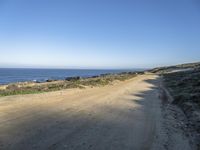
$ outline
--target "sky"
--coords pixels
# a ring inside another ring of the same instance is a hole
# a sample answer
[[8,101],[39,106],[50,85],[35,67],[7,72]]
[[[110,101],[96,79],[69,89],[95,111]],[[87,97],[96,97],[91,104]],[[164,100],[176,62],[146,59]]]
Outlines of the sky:
[[200,61],[200,2],[197,0],[0,0],[0,67],[41,68],[92,68],[96,69],[119,68],[148,68],[176,64]]

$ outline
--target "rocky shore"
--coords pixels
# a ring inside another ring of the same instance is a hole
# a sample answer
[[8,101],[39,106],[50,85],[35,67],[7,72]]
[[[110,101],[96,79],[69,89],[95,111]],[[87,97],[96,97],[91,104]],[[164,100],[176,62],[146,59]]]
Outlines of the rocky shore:
[[109,84],[116,80],[122,81],[125,80],[129,79],[136,76],[138,74],[143,74],[143,72],[121,72],[123,73],[115,74],[102,74],[98,76],[93,76],[84,78],[79,76],[71,77],[67,77],[63,80],[54,80],[48,79],[45,81],[44,82],[34,81],[25,82],[13,83],[6,85],[0,85],[0,96],[14,95],[23,94],[39,93],[44,92],[53,91],[71,88],[84,88],[88,86],[101,86]]

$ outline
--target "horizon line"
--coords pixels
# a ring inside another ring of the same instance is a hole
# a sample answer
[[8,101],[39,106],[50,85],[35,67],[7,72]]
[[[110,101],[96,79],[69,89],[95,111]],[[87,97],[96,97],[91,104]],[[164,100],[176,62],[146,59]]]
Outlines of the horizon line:
[[59,69],[74,70],[137,70],[135,69],[141,70],[150,69],[152,68],[145,68],[143,67],[139,68],[141,67],[129,68],[115,68],[117,67],[109,68],[86,68],[82,67],[84,68],[80,68],[72,67],[74,68],[68,67],[70,68],[60,67],[0,67],[0,69]]

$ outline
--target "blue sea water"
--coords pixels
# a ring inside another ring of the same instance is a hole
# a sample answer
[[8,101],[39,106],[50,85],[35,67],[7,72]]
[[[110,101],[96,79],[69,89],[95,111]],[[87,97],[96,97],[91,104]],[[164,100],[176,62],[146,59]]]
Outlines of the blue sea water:
[[0,68],[0,84],[5,84],[18,82],[31,81],[36,81],[43,82],[49,79],[53,79],[57,80],[64,79],[67,77],[71,77],[75,76],[86,77],[94,76],[102,74],[111,73],[117,73],[131,71],[139,71],[142,69],[123,70],[97,70],[79,69],[32,69],[10,68]]

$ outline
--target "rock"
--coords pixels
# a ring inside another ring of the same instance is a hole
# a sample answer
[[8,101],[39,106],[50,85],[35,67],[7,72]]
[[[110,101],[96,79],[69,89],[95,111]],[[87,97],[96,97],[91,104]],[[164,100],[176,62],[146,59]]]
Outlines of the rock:
[[104,74],[100,74],[101,77],[104,77],[112,74],[109,73],[106,73]]
[[49,82],[57,81],[59,80],[53,79],[48,79],[44,81]]
[[90,78],[98,78],[100,76],[93,76]]
[[51,82],[55,80],[47,79],[46,82]]
[[80,76],[75,76],[77,77],[69,77],[65,78],[65,80],[70,81],[80,80]]

